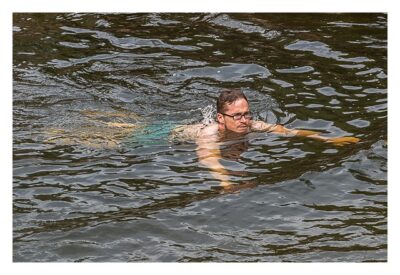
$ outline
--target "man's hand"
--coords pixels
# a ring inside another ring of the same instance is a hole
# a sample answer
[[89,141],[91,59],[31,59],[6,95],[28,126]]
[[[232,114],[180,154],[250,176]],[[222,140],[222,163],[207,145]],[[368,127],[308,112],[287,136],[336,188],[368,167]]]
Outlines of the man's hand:
[[223,186],[222,192],[225,193],[234,193],[238,192],[243,189],[253,188],[257,186],[254,182],[249,181],[245,181],[239,184],[234,184],[227,182],[225,183],[223,182],[219,185]]
[[360,139],[359,138],[351,137],[338,137],[336,138],[327,138],[326,142],[329,143],[331,143],[337,146],[341,146],[352,143],[356,143],[360,141]]

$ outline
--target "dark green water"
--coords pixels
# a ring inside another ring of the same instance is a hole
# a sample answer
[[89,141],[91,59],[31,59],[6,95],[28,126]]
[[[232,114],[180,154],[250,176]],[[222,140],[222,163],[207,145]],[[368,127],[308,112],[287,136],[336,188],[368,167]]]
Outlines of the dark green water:
[[[219,262],[232,261],[355,262],[387,260],[387,20],[386,14],[14,14],[13,43],[13,249],[14,261],[188,261]],[[269,134],[249,134],[247,148],[239,150],[234,160],[227,151],[223,162],[232,173],[236,183],[249,182],[251,187],[236,193],[224,194],[206,168],[199,164],[193,143],[154,142],[146,144],[135,142],[114,148],[93,148],[84,144],[53,144],[45,142],[49,129],[85,129],[82,110],[134,113],[147,120],[189,123],[209,119],[219,90],[228,87],[243,88],[257,118],[272,123],[281,123],[289,127],[321,131],[327,136],[351,135],[362,139],[359,143],[341,147],[301,138],[290,138]]]

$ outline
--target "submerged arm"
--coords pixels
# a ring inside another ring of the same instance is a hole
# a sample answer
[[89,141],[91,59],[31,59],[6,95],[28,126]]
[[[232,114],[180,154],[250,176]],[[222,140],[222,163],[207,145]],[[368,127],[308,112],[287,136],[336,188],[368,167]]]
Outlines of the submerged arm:
[[199,158],[200,163],[201,163],[210,169],[213,177],[221,182],[220,186],[227,187],[231,185],[229,179],[229,173],[225,168],[220,162],[221,158],[221,154],[219,146],[215,137],[207,137],[203,136],[198,138],[196,142],[197,144],[197,149],[196,151]]

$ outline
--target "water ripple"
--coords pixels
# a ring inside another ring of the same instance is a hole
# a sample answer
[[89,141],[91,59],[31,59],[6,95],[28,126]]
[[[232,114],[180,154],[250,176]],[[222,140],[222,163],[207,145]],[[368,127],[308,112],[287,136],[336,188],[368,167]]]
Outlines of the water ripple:
[[311,41],[299,40],[286,46],[285,45],[285,49],[295,51],[299,51],[312,52],[316,56],[320,57],[333,59],[337,61],[346,62],[357,63],[361,63],[373,61],[373,60],[366,57],[355,57],[350,58],[342,57],[348,55],[348,54],[338,51],[334,51],[326,44],[322,42],[318,41]]
[[172,45],[164,42],[160,39],[149,39],[134,37],[123,37],[119,38],[109,33],[101,31],[97,31],[86,29],[80,28],[76,28],[64,26],[60,28],[69,32],[64,35],[71,34],[75,34],[79,35],[86,34],[92,34],[94,38],[107,40],[114,46],[118,48],[125,49],[134,49],[146,47],[155,48],[164,48],[182,51],[195,51],[200,49],[199,47],[182,45]]
[[272,74],[269,71],[269,70],[259,65],[253,64],[230,64],[230,65],[218,67],[205,67],[189,69],[177,72],[173,74],[173,81],[184,81],[188,79],[197,78],[210,78],[214,79],[218,81],[222,81],[226,82],[237,81],[250,80],[252,76],[256,76],[260,78],[266,78]]

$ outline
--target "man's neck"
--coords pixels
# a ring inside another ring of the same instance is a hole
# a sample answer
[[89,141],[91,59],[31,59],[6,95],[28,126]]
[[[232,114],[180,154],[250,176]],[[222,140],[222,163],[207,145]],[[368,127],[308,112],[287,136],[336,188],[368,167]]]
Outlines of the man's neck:
[[238,133],[227,129],[223,126],[219,125],[218,130],[218,134],[220,138],[220,139],[225,140],[235,139],[243,137],[248,133]]

